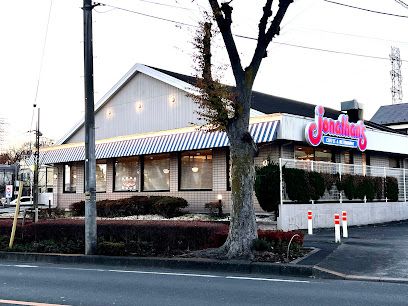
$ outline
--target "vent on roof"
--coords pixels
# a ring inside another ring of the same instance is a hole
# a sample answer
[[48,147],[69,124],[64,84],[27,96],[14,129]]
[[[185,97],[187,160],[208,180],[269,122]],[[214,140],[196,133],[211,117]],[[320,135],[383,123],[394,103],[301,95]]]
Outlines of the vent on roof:
[[354,100],[341,102],[341,111],[345,111],[349,117],[349,121],[352,122],[356,122],[359,120],[363,120],[363,104],[359,103],[358,104],[357,100],[352,99]]

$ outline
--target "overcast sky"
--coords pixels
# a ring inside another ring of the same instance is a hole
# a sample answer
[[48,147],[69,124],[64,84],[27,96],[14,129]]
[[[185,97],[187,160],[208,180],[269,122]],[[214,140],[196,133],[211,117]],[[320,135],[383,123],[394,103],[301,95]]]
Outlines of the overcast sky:
[[[268,57],[263,61],[254,86],[255,90],[275,95],[339,109],[341,101],[355,99],[365,104],[365,119],[370,119],[380,105],[391,104],[390,51],[391,46],[399,47],[403,61],[402,66],[404,101],[408,101],[408,18],[403,18],[377,14],[340,6],[320,0],[295,0],[284,19],[281,34],[276,38],[276,42],[383,58],[379,59],[313,50],[274,43],[269,48]],[[34,100],[41,109],[41,131],[44,136],[58,140],[84,115],[83,56],[82,1],[76,0],[21,0],[17,1],[1,1],[0,24],[2,31],[2,47],[0,51],[0,117],[6,118],[7,145],[15,145],[23,140],[35,139],[26,132],[36,126],[32,118]],[[109,7],[97,7],[93,13],[95,97],[97,102],[136,62],[186,74],[192,74],[192,38],[196,29],[184,25],[180,25]],[[205,0],[103,0],[104,3],[142,13],[195,25],[201,20],[203,11],[209,6]],[[233,33],[256,37],[258,20],[261,15],[265,0],[233,0]],[[340,2],[373,10],[408,16],[408,10],[393,0],[337,0]],[[244,65],[248,64],[256,42],[252,40],[236,38]],[[215,52],[217,63],[227,62],[227,57],[222,47]],[[43,63],[41,61],[49,12],[52,3]],[[232,74],[227,70],[223,81],[233,85]]]

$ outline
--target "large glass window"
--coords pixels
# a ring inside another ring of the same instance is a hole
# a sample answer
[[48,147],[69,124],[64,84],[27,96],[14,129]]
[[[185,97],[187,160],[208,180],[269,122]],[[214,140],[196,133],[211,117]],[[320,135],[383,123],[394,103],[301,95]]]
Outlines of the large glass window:
[[294,152],[295,159],[304,160],[313,160],[318,161],[331,162],[332,160],[332,154],[331,150],[321,148],[317,148],[301,146],[296,146]]
[[64,166],[64,192],[70,193],[74,193],[76,192],[77,178],[76,169],[74,166],[67,164],[65,165]]
[[143,191],[165,191],[170,190],[170,159],[168,154],[159,154],[157,155],[149,155],[144,157],[143,170]]
[[127,157],[125,158],[120,158],[115,161],[114,191],[137,191],[138,189],[139,176],[138,165],[138,157]]
[[206,151],[201,151],[185,152],[181,154],[180,167],[180,190],[211,190],[213,182],[212,177],[212,150],[204,150]]
[[96,192],[106,192],[106,163],[97,163],[96,166]]

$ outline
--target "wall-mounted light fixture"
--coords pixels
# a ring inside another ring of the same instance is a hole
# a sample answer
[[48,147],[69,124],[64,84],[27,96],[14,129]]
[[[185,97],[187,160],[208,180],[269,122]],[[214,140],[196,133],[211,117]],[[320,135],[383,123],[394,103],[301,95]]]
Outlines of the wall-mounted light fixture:
[[168,174],[170,172],[169,169],[165,168],[164,170],[163,168],[163,173]]
[[106,111],[106,117],[107,119],[111,119],[113,116],[113,110],[110,108],[109,107]]
[[199,170],[199,168],[197,167],[193,167],[191,168],[192,172],[197,173]]
[[265,160],[262,162],[263,166],[267,166],[268,164],[268,160]]
[[170,105],[171,105],[171,106],[175,104],[176,100],[176,99],[174,95],[170,95],[168,100]]
[[143,102],[139,101],[137,102],[136,103],[136,112],[141,112],[143,109]]

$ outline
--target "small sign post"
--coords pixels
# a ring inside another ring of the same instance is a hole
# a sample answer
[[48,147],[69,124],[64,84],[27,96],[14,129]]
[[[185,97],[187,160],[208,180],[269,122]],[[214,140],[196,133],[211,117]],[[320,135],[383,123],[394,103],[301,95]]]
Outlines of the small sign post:
[[313,215],[312,217],[312,212],[313,211],[309,210],[307,215],[308,221],[308,235],[313,235],[313,230],[312,223],[313,221],[312,222]]
[[347,212],[346,211],[342,211],[342,220],[343,236],[344,238],[348,238],[347,216]]
[[341,242],[340,235],[340,218],[339,214],[334,214],[335,231],[335,243],[339,243]]

